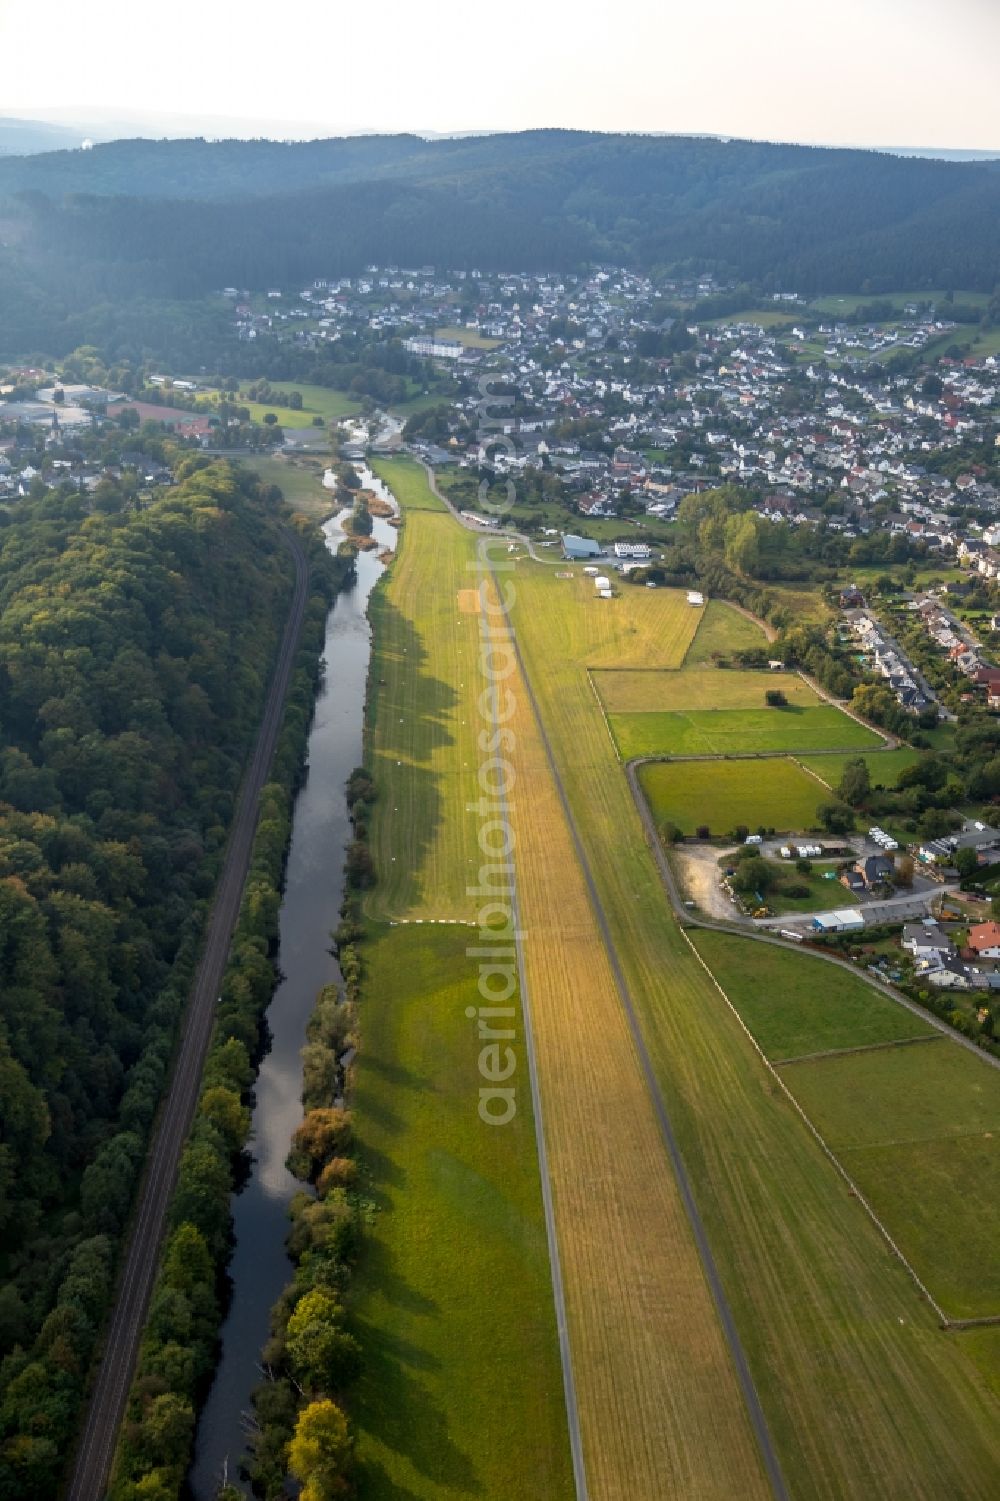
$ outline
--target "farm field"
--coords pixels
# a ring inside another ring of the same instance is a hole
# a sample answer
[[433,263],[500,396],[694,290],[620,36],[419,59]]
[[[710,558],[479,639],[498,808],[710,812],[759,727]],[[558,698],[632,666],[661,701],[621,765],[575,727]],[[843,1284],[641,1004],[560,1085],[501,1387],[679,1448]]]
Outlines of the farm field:
[[933,1037],[937,1035],[929,1024],[889,999],[857,976],[817,957],[755,942],[738,936],[703,930],[691,932],[692,942],[730,998],[765,1055],[772,1061],[831,1049],[854,1048],[919,1036]]
[[610,713],[636,713],[686,710],[763,708],[767,691],[781,691],[791,704],[815,706],[822,702],[815,691],[797,674],[789,672],[747,671],[685,665],[680,670],[668,671],[603,670],[591,673],[594,684],[605,708]]
[[608,716],[610,727],[623,761],[640,756],[716,755],[828,749],[871,748],[881,743],[878,735],[829,704],[806,706],[790,704],[784,708],[696,710],[685,712],[612,714]]
[[920,761],[922,753],[916,749],[902,747],[870,752],[858,751],[848,754],[805,755],[796,758],[804,766],[824,780],[830,788],[835,788],[840,784],[847,763],[862,755],[867,764],[873,786],[880,785],[890,789],[895,786],[900,773]]
[[423,469],[413,460],[407,457],[391,458],[376,457],[372,459],[371,469],[392,491],[403,511],[435,511],[447,515],[447,508],[429,488]]
[[[465,1019],[465,1005],[475,993],[475,969],[466,954],[469,929],[425,926],[374,928],[364,949],[366,967],[363,1038],[350,1094],[366,1191],[376,1208],[351,1285],[351,1318],[366,1349],[363,1374],[351,1397],[361,1472],[359,1494],[367,1501],[537,1494],[570,1501],[573,1488],[530,1096],[522,1090],[518,1115],[501,1131],[481,1123],[476,1106],[480,1083],[475,1023]],[[499,1317],[505,1298],[511,1302],[511,1317]]]
[[777,757],[758,761],[694,761],[649,763],[639,768],[640,782],[658,827],[670,822],[687,835],[694,834],[699,826],[708,826],[712,835],[723,834],[743,823],[753,830],[761,826],[782,831],[804,832],[815,826],[817,806],[829,796],[816,780],[786,758]]
[[[537,565],[517,564],[515,620],[522,651],[615,945],[672,1119],[791,1493],[835,1501],[886,1498],[993,1497],[1000,1473],[995,1423],[1000,1409],[984,1382],[981,1366],[965,1358],[955,1340],[943,1339],[904,1271],[886,1256],[883,1242],[804,1126],[769,1087],[759,1058],[674,921],[585,668],[595,665],[587,647],[589,604],[572,609],[572,593]],[[614,666],[651,665],[627,640]]]
[[737,651],[766,647],[767,638],[764,628],[724,601],[710,599],[702,612],[696,633],[684,660],[685,668],[709,663],[717,656],[726,656]]

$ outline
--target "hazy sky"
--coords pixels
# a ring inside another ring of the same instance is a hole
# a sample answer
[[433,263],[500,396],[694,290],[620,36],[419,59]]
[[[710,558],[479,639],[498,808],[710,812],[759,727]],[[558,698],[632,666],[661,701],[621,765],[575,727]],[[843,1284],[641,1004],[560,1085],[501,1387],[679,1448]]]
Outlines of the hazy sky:
[[512,129],[549,125],[631,130],[705,132],[818,142],[1000,149],[1000,0],[619,0],[598,5],[590,0],[513,0],[495,5],[446,0],[346,4],[344,0],[238,0],[180,0],[147,9],[110,0],[0,0],[0,113],[64,108],[241,118],[245,122],[301,122],[327,129]]

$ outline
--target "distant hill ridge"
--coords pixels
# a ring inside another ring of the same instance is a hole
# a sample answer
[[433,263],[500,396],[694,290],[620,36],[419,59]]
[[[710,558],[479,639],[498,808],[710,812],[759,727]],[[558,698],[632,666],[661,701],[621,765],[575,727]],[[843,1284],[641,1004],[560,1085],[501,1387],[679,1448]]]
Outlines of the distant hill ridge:
[[766,290],[878,291],[946,287],[990,291],[1000,282],[1000,161],[954,162],[870,152],[718,139],[542,131],[426,140],[416,135],[370,135],[301,142],[125,139],[92,148],[0,159],[0,310],[18,318],[22,340],[98,302],[196,297],[223,285],[292,285],[323,275],[354,274],[369,262],[509,269],[570,269],[598,261],[718,273]]

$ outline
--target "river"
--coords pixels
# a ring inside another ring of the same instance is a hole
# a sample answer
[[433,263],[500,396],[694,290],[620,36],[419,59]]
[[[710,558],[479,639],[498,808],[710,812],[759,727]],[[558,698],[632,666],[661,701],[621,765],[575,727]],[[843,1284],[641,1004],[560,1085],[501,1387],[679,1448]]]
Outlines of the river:
[[[246,1447],[251,1390],[260,1381],[259,1358],[269,1330],[269,1311],[293,1273],[285,1249],[288,1201],[303,1187],[284,1166],[291,1138],[302,1117],[300,1052],[305,1040],[306,1025],[320,988],[341,978],[329,945],[343,896],[345,848],[351,834],[345,799],[345,780],[361,760],[363,720],[371,641],[366,612],[369,594],[384,570],[374,550],[357,554],[357,582],[338,596],[327,618],[323,661],[325,670],[307,746],[308,772],[295,803],[279,926],[278,970],[281,977],[266,1015],[271,1041],[256,1081],[251,1140],[252,1164],[247,1181],[232,1201],[235,1247],[229,1270],[233,1294],[221,1335],[221,1353],[213,1382],[199,1419],[189,1486],[195,1501],[211,1501],[226,1471],[237,1482],[239,1460]],[[373,534],[383,548],[395,548],[396,532],[385,520],[374,518]],[[323,525],[327,546],[335,552],[344,535],[338,517]],[[394,499],[365,466],[359,466],[362,484],[386,500]]]

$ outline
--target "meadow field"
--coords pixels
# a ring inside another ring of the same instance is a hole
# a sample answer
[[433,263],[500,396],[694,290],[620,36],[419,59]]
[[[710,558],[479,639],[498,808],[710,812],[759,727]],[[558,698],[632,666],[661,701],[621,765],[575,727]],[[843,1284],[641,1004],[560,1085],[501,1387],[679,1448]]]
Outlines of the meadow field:
[[371,464],[372,470],[391,490],[404,512],[417,511],[436,511],[447,515],[447,506],[431,491],[422,467],[410,458],[402,456],[393,458],[373,457]]
[[778,757],[761,760],[728,760],[653,762],[639,768],[639,780],[658,828],[669,822],[690,836],[701,826],[707,826],[713,836],[725,834],[741,823],[754,830],[761,826],[781,831],[804,832],[816,826],[818,805],[829,797],[824,788],[791,760]]
[[738,651],[759,649],[767,645],[767,636],[764,627],[724,601],[710,598],[702,612],[696,633],[684,658],[684,667],[705,665],[720,657],[725,658]]
[[329,517],[336,508],[333,492],[322,485],[322,475],[326,466],[320,462],[303,458],[291,458],[277,454],[272,456],[247,458],[244,462],[247,469],[257,473],[264,482],[278,486],[290,505],[320,523]]
[[790,672],[748,671],[686,665],[679,670],[666,671],[597,670],[591,675],[605,709],[610,713],[643,713],[701,709],[730,709],[763,708],[767,691],[782,691],[790,704],[815,706],[821,703],[819,696],[798,674]]
[[690,934],[693,944],[721,984],[764,1053],[772,1062],[822,1051],[866,1046],[915,1037],[937,1037],[932,1026],[866,983],[861,976],[789,949],[765,944],[753,944],[744,937],[697,929]]
[[[618,658],[595,664],[589,637],[593,606],[536,565],[517,564],[514,618],[525,663],[617,956],[656,1069],[791,1494],[832,1500],[886,1498],[993,1497],[1000,1477],[996,1424],[1000,1409],[982,1374],[991,1347],[982,1341],[973,1362],[953,1338],[942,1336],[902,1267],[887,1255],[883,1241],[807,1130],[782,1099],[745,1034],[672,916],[586,669],[596,666],[678,666],[680,661],[651,660],[624,640]],[[664,591],[648,592],[661,608]]]
[[[365,946],[363,1041],[355,1067],[351,1096],[366,1194],[375,1207],[351,1287],[351,1316],[365,1351],[363,1374],[351,1397],[361,1472],[358,1492],[365,1501],[535,1494],[570,1501],[573,1487],[530,1095],[523,1089],[516,1117],[500,1131],[479,1120],[476,1022],[466,1019],[465,1006],[476,999],[476,968],[466,953],[470,931],[464,927],[375,925]],[[515,995],[517,1045],[521,1049],[522,1023]]]
[[[272,390],[281,393],[299,392],[303,400],[302,409],[295,409],[286,405],[252,401],[246,393],[252,382],[242,380],[239,393],[232,397],[239,405],[247,406],[252,421],[261,424],[266,413],[273,413],[278,419],[278,425],[284,428],[299,430],[314,426],[314,417],[322,417],[324,428],[334,425],[340,418],[356,414],[360,409],[360,399],[342,391],[291,381],[268,381]],[[198,394],[217,398],[223,393],[206,389]]]
[[763,707],[751,709],[700,709],[678,712],[620,713],[607,715],[611,731],[623,761],[642,756],[718,755],[831,749],[872,748],[882,743],[878,734],[829,704],[805,705],[790,703],[786,708]]
[[856,751],[848,754],[804,755],[797,758],[802,765],[824,780],[831,789],[835,789],[842,779],[845,767],[851,761],[863,757],[868,767],[872,785],[890,789],[894,787],[901,772],[921,760],[922,751],[907,747],[870,752]]
[[792,1063],[780,1070],[788,1087],[827,1140],[949,1318],[1000,1317],[1000,1260],[997,1256],[995,1218],[1000,1198],[1000,1073],[943,1037],[925,1045]]
[[[996,1206],[1000,1201],[1000,1073],[938,1033],[934,1028],[851,973],[802,953],[757,943],[751,956],[746,938],[699,930],[691,938],[767,1057],[780,1067],[786,1085],[856,1182],[917,1272],[950,1317],[967,1318],[1000,1315],[1000,1263],[994,1252]],[[884,1045],[919,1039],[919,1045],[891,1049]]]

